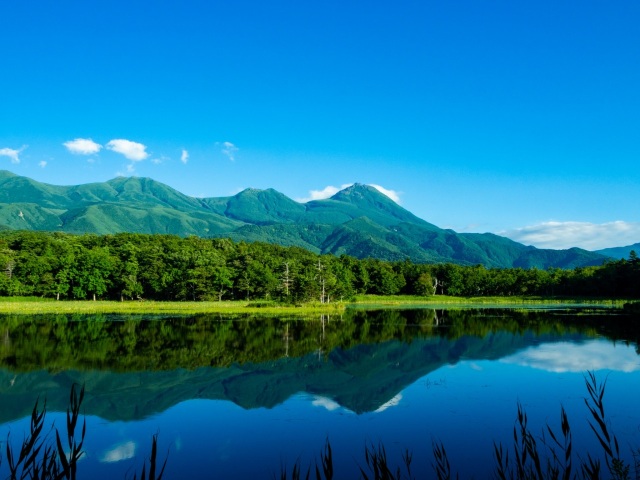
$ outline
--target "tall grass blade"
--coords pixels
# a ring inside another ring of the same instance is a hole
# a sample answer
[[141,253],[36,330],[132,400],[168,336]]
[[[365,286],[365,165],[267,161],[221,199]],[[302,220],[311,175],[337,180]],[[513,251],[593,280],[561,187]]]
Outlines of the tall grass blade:
[[[325,448],[323,452],[321,452],[321,462],[325,480],[332,480],[334,471],[333,470],[333,461],[331,445],[327,437],[325,445]],[[316,464],[316,478],[320,479],[318,470]]]
[[68,479],[71,477],[71,474],[68,461],[66,457],[65,451],[62,444],[59,433],[56,429],[56,443],[58,451],[58,456],[61,462],[64,476]]

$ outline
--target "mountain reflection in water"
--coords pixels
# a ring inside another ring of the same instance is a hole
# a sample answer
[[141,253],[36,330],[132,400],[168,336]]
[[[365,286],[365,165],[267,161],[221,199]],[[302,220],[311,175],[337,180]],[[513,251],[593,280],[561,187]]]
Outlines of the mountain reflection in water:
[[[342,467],[349,471],[348,461],[360,455],[367,440],[379,439],[427,453],[433,437],[457,431],[458,438],[449,438],[450,455],[474,456],[464,445],[482,436],[488,447],[512,428],[516,402],[527,391],[532,397],[532,418],[542,412],[535,408],[550,407],[541,420],[556,417],[561,402],[585,396],[581,375],[586,369],[622,372],[616,388],[630,396],[629,384],[638,389],[640,364],[635,319],[607,312],[475,310],[422,310],[349,311],[342,317],[289,320],[254,317],[229,319],[203,316],[185,318],[85,317],[0,317],[0,363],[0,424],[18,424],[29,414],[37,397],[46,398],[48,411],[65,411],[72,383],[86,384],[85,414],[100,420],[87,433],[99,437],[100,450],[87,457],[87,468],[132,462],[148,443],[139,431],[126,438],[113,437],[112,426],[145,425],[159,431],[177,429],[170,439],[174,449],[167,468],[181,468],[199,462],[194,438],[215,446],[219,459],[205,468],[234,476],[229,462],[246,446],[246,455],[262,457],[263,477],[271,476],[292,444],[297,448],[288,458],[314,458],[324,441],[310,439],[311,432],[331,438],[336,447],[352,449]],[[429,414],[422,437],[408,430],[425,415],[430,402],[440,402],[437,418]],[[196,411],[216,424],[194,422]],[[615,398],[611,403],[623,413],[623,398]],[[637,415],[621,413],[639,426]],[[490,449],[486,455],[476,461],[491,462]],[[500,416],[503,430],[492,428]],[[499,407],[500,414],[488,412]],[[208,428],[216,430],[207,438]],[[245,432],[241,441],[236,433]]]

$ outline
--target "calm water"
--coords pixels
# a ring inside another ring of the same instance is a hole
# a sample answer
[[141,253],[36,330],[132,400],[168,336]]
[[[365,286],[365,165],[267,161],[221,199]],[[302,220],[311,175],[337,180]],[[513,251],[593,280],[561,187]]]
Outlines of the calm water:
[[169,451],[166,478],[273,478],[285,464],[289,471],[297,459],[305,467],[316,460],[327,438],[332,443],[336,478],[358,478],[365,445],[383,443],[392,464],[399,464],[405,447],[414,452],[413,470],[418,478],[432,477],[432,440],[443,441],[454,471],[462,478],[489,478],[493,467],[493,441],[510,446],[518,401],[524,406],[535,434],[547,423],[558,430],[561,404],[568,411],[576,451],[600,452],[586,420],[584,373],[591,369],[606,384],[605,411],[627,460],[632,462],[631,447],[640,448],[640,359],[638,344],[639,319],[608,311],[551,310],[544,312],[496,310],[460,311],[358,311],[312,321],[251,318],[231,319],[208,317],[139,319],[116,317],[0,317],[0,439],[10,431],[14,441],[22,439],[35,399],[46,397],[50,420],[61,426],[72,382],[85,383],[87,395],[84,405],[87,423],[86,456],[78,466],[82,477],[111,479],[139,473],[155,433],[163,456]]

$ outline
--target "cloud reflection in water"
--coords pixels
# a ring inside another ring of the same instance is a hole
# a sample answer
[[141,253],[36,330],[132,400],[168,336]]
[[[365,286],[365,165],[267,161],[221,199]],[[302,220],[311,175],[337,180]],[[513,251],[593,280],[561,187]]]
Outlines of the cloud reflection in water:
[[100,462],[107,463],[112,463],[121,461],[133,458],[135,455],[137,444],[132,441],[126,441],[128,442],[121,443],[114,446],[110,449],[105,451],[100,459]]
[[582,372],[586,370],[599,370],[606,369],[624,372],[640,371],[640,357],[636,352],[634,347],[619,343],[615,345],[608,341],[594,340],[578,344],[565,342],[550,344],[546,344],[529,348],[518,353],[504,358],[500,361],[506,363],[520,365],[557,373],[568,372]]
[[312,402],[312,406],[322,407],[329,411],[333,411],[343,407],[339,404],[330,398],[319,396],[315,396]]
[[373,412],[377,413],[382,412],[386,410],[391,407],[396,406],[399,404],[403,397],[401,393],[396,394],[393,398],[386,402]]

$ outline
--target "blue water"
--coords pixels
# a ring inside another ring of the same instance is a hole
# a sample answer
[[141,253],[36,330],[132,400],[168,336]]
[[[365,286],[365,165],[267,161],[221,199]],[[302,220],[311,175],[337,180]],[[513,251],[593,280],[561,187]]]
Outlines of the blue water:
[[[633,347],[599,338],[578,343],[560,342],[532,346],[500,360],[464,360],[438,369],[407,386],[373,412],[357,414],[339,405],[334,399],[301,391],[273,408],[245,409],[227,400],[194,399],[182,402],[159,414],[137,421],[107,421],[95,416],[87,416],[86,454],[79,466],[81,477],[106,479],[130,477],[141,470],[143,460],[149,455],[152,435],[158,434],[160,459],[168,458],[165,478],[270,478],[278,476],[283,465],[289,471],[297,460],[305,468],[317,460],[327,438],[332,444],[336,478],[358,478],[360,466],[364,468],[364,445],[383,443],[392,464],[400,464],[402,451],[408,447],[413,453],[413,473],[420,478],[432,475],[432,441],[440,441],[445,445],[452,468],[462,478],[489,478],[493,465],[493,441],[502,442],[510,448],[518,401],[526,410],[532,430],[537,435],[547,423],[559,432],[560,405],[567,410],[572,428],[575,451],[600,451],[587,422],[589,418],[583,399],[587,393],[584,384],[584,371],[594,370],[599,380],[606,381],[605,407],[610,426],[618,437],[624,458],[631,462],[631,446],[640,447],[640,413],[636,403],[640,393],[640,358]],[[2,426],[2,431],[11,430],[13,439],[21,439],[28,426],[25,418]],[[47,418],[64,427],[64,416],[54,412]]]

